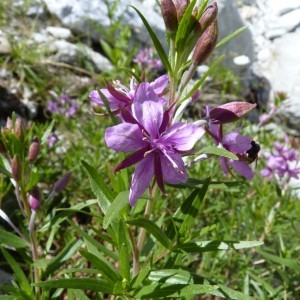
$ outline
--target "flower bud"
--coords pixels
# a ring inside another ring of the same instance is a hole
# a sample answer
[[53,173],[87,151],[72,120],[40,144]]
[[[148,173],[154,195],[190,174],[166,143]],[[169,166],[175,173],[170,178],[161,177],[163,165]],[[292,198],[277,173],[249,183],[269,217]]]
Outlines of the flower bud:
[[59,193],[66,187],[70,180],[72,173],[70,172],[68,172],[62,176],[54,185],[54,186],[53,190],[57,193]]
[[178,21],[179,22],[184,14],[190,2],[188,1],[190,0],[174,0],[174,4],[176,8],[177,13],[177,17]]
[[218,36],[218,25],[216,19],[204,32],[198,40],[195,47],[192,58],[194,65],[202,65],[210,55],[214,49],[216,45]]
[[178,26],[177,13],[176,8],[172,0],[161,0],[161,10],[162,14],[166,29],[171,33],[175,33],[177,30]]
[[203,13],[199,21],[199,23],[201,27],[202,32],[204,32],[208,27],[212,25],[212,24],[216,19],[218,12],[218,7],[216,2],[212,3],[214,4],[208,6]]
[[21,164],[17,154],[16,153],[11,161],[11,170],[13,178],[16,182],[20,181],[21,177]]
[[34,162],[36,159],[39,153],[40,145],[39,141],[37,137],[35,137],[29,148],[28,155],[28,159],[30,162]]
[[35,211],[39,208],[41,200],[41,196],[40,189],[36,186],[32,188],[32,189],[29,193],[29,204],[31,209]]
[[13,128],[12,120],[9,116],[7,119],[6,126],[6,128],[10,130]]
[[252,104],[247,102],[231,102],[224,104],[213,109],[209,112],[209,118],[211,123],[218,124],[223,124],[232,122],[244,116],[248,113],[254,108],[256,107],[256,104]]
[[14,131],[15,135],[19,140],[23,140],[25,131],[24,125],[21,119],[19,118],[17,118],[14,125]]

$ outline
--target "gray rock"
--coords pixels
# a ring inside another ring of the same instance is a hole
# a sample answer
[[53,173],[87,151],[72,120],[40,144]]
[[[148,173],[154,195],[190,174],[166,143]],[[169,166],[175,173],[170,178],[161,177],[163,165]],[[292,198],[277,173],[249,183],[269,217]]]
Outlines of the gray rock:
[[[223,63],[225,67],[229,68],[231,70],[238,76],[242,79],[242,83],[245,89],[248,87],[248,81],[251,76],[251,65],[253,61],[254,57],[254,51],[252,35],[248,28],[227,43],[214,51],[220,55],[226,53],[226,57]],[[237,6],[234,1],[228,0],[218,0],[219,13],[218,17],[219,33],[219,38],[220,40],[246,24],[242,19],[239,13]],[[234,63],[234,58],[241,56],[247,56],[249,60],[249,64],[246,65],[242,68],[238,65]]]
[[67,28],[61,27],[49,26],[46,28],[46,32],[53,36],[54,38],[59,39],[69,39],[72,35],[71,30]]
[[[14,277],[10,274],[0,269],[0,285],[11,285],[13,278]],[[0,288],[0,294],[4,294],[3,293]]]
[[[109,33],[109,29],[111,25],[108,9],[105,3],[107,1],[95,0],[73,0],[71,4],[69,0],[63,0],[59,1],[53,0],[43,0],[49,11],[60,19],[64,25],[75,31],[82,33],[96,41],[105,37],[105,33]],[[147,0],[142,3],[136,0],[126,0],[121,2],[116,6],[115,15],[115,19],[121,22],[120,26],[129,24],[133,32],[134,39],[147,45],[151,45],[151,40],[143,25],[141,20],[138,15],[130,5],[137,7],[143,14],[147,16],[147,20],[161,40],[165,41],[164,23],[158,11],[159,8],[155,0]]]
[[94,66],[96,71],[109,71],[112,69],[112,65],[109,60],[105,57],[86,46],[81,44],[79,45],[68,42],[64,40],[55,40],[50,46],[49,51],[55,53],[53,57],[54,61],[66,63],[77,66],[80,57],[84,58],[91,62]]

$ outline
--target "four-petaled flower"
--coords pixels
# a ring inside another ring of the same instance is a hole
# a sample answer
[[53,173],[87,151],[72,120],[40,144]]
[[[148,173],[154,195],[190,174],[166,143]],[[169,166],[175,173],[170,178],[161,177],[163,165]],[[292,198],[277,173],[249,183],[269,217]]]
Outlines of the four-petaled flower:
[[121,114],[124,121],[120,124],[106,129],[105,135],[105,139],[107,146],[119,152],[134,152],[123,160],[115,169],[117,171],[138,163],[132,177],[129,199],[131,205],[135,204],[149,186],[153,175],[160,189],[165,193],[164,182],[174,184],[185,182],[187,178],[186,170],[181,155],[186,153],[191,150],[196,142],[205,134],[205,130],[193,124],[188,124],[184,122],[180,122],[169,125],[169,111],[163,109],[163,104],[159,101],[153,101],[151,97],[147,92],[147,84],[141,84],[138,89],[137,93],[131,108],[131,112],[125,108],[121,108]]

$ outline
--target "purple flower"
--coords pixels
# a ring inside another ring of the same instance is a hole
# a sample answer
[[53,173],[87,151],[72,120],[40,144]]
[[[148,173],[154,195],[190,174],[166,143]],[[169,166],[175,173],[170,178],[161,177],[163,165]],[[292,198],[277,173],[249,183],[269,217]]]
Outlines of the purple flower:
[[158,71],[162,69],[163,67],[161,60],[154,58],[154,53],[152,48],[145,48],[141,50],[140,50],[137,55],[133,60],[133,62],[137,63],[140,69],[144,69],[147,68],[151,71]]
[[58,140],[58,139],[57,135],[53,134],[50,134],[47,139],[47,143],[49,148],[53,148],[55,144]]
[[[213,139],[216,145],[225,149],[236,155],[240,160],[234,160],[229,158],[223,157],[219,157],[220,165],[225,175],[230,171],[230,167],[243,176],[248,179],[252,179],[254,175],[253,171],[249,166],[247,162],[247,152],[252,146],[252,140],[250,137],[241,135],[234,131],[228,134],[223,135],[223,129],[222,125],[209,123],[208,129],[206,129],[209,134]],[[207,108],[207,113],[209,116],[210,109],[211,108]]]
[[73,99],[72,99],[64,92],[59,96],[58,94],[53,91],[50,91],[50,94],[54,96],[56,98],[53,100],[48,102],[48,105],[47,110],[53,114],[62,115],[68,118],[72,117],[77,113],[78,109],[78,107]]
[[[130,107],[134,100],[139,86],[133,77],[130,83],[130,88],[126,87],[118,81],[114,82],[114,86],[107,82],[107,89],[100,89],[101,93],[105,96],[112,112],[119,113],[120,107]],[[161,101],[166,103],[166,99],[162,97],[163,92],[168,82],[168,75],[162,75],[153,82],[149,83],[141,83],[148,85],[147,92],[153,94],[153,98],[154,97],[159,99],[156,101]],[[102,99],[97,90],[90,91],[89,97],[94,107],[98,106],[105,109],[105,104]]]
[[264,153],[267,160],[267,164],[265,168],[260,172],[263,177],[271,177],[274,175],[278,175],[279,177],[283,177],[288,180],[292,178],[299,178],[300,171],[300,167],[297,168],[300,157],[298,153],[294,149],[290,149],[287,147],[275,141],[274,146],[274,151],[271,153]]
[[159,187],[165,194],[164,182],[172,184],[178,184],[187,180],[186,170],[181,155],[191,150],[196,142],[204,135],[204,130],[193,124],[188,124],[184,122],[179,122],[168,126],[169,120],[169,114],[168,110],[164,111],[162,102],[154,101],[148,95],[146,86],[140,85],[138,92],[132,105],[132,113],[125,109],[121,110],[122,117],[124,122],[115,126],[107,128],[105,134],[105,139],[107,146],[118,152],[134,152],[123,160],[115,169],[117,171],[138,163],[132,177],[129,199],[131,205],[135,204],[149,186],[153,175]]

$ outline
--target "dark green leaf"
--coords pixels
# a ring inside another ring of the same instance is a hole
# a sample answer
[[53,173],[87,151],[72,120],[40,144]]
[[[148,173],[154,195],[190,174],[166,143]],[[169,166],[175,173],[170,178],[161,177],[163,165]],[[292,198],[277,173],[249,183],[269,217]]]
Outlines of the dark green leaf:
[[3,248],[0,248],[3,255],[8,263],[12,269],[15,275],[16,280],[18,284],[22,287],[22,289],[26,295],[31,296],[33,291],[32,292],[32,288],[28,280],[28,278],[24,273],[20,266],[20,265],[10,254],[10,253]]
[[75,254],[82,245],[83,243],[84,242],[80,239],[74,239],[65,246],[62,250],[56,257],[51,260],[46,270],[45,271],[44,276],[46,277],[52,274],[64,264],[70,257]]
[[135,219],[127,220],[126,223],[140,227],[144,228],[158,240],[165,248],[169,249],[170,247],[171,242],[166,235],[153,221],[143,218],[137,218]]
[[133,279],[132,284],[132,288],[135,289],[139,286],[148,275],[151,270],[150,263],[148,262],[147,264],[143,266],[137,276]]
[[124,191],[118,194],[118,195],[113,201],[108,208],[105,215],[103,222],[103,228],[105,229],[115,220],[119,219],[120,217],[120,213],[123,209],[124,207],[129,205],[129,193],[128,191]]
[[108,294],[112,294],[113,288],[112,284],[106,281],[101,279],[87,278],[66,278],[68,279],[49,280],[45,282],[40,282],[32,285],[47,288],[59,288],[70,289],[68,288],[74,289],[89,290],[96,291]]
[[113,283],[112,284],[116,283],[116,282],[121,280],[121,277],[116,272],[112,266],[103,258],[98,256],[98,257],[93,254],[81,249],[79,252],[96,268],[97,268],[99,272],[109,280]]
[[91,186],[92,189],[99,202],[100,207],[105,215],[107,213],[106,212],[110,204],[110,202],[113,198],[113,196],[110,191],[108,187],[105,184],[103,179],[97,172],[94,168],[84,161],[82,160],[81,162],[83,166],[87,172],[90,180]]
[[[202,203],[210,183],[210,179],[208,179],[203,185],[201,189],[197,190],[194,191],[191,198],[190,197],[185,201],[183,203],[180,208],[180,214],[178,218],[182,220],[182,221],[179,232],[180,234],[185,236],[186,238],[190,231],[190,230],[194,225]],[[196,197],[194,197],[194,192],[196,195]]]
[[119,235],[118,233],[119,243],[118,247],[119,249],[119,265],[120,275],[127,280],[128,284],[130,281],[130,253],[132,253],[132,249],[131,244],[129,240],[128,234],[127,227],[123,219],[120,219],[119,224]]
[[219,288],[222,293],[223,293],[227,300],[228,299],[245,300],[254,300],[253,298],[238,291],[236,291],[223,285],[219,285]]
[[27,246],[27,243],[21,238],[13,233],[6,231],[0,228],[0,246],[2,245],[17,248],[23,248]]
[[133,6],[131,6],[138,14],[139,15],[151,38],[153,43],[162,62],[167,71],[170,73],[172,72],[170,64],[167,56],[164,50],[162,45],[154,32],[149,24],[145,18],[139,10]]
[[197,242],[190,242],[181,244],[177,246],[177,249],[179,249],[189,253],[197,252],[201,253],[202,252],[212,251],[225,250],[236,250],[250,248],[257,247],[263,245],[263,242],[259,241],[242,241],[238,242],[232,241],[199,241]]
[[291,259],[283,258],[266,252],[260,249],[255,250],[266,259],[273,262],[290,268],[294,270],[298,271],[300,270],[300,266],[299,261]]
[[204,294],[212,292],[218,289],[218,286],[214,285],[199,285],[173,284],[169,284],[153,283],[149,285],[142,288],[134,295],[136,299],[140,298],[144,299],[148,299],[158,297],[186,297],[196,295]]

